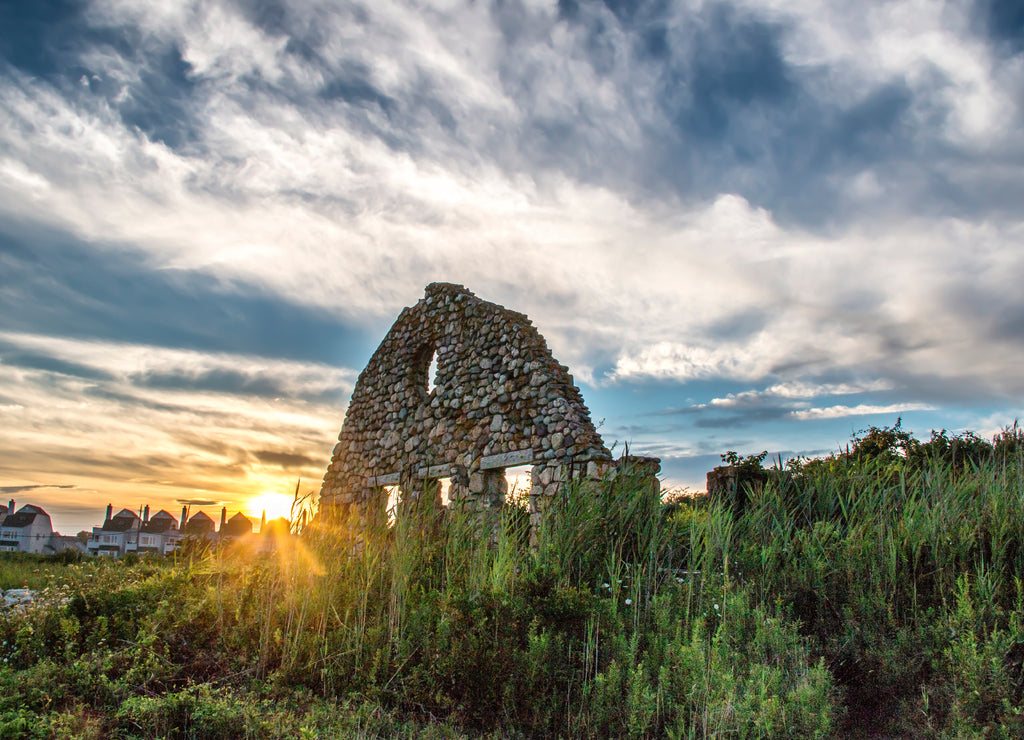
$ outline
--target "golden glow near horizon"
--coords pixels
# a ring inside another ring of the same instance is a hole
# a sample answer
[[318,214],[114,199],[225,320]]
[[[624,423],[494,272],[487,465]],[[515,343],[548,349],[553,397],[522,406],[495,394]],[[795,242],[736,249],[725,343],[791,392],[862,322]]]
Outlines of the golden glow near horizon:
[[[4,13],[4,39],[24,37],[26,54],[0,46],[0,228],[3,270],[0,279],[0,499],[44,506],[58,531],[72,533],[102,524],[106,506],[180,514],[181,506],[261,516],[263,492],[276,491],[277,513],[301,477],[304,502],[314,503],[353,388],[382,331],[435,280],[461,282],[482,298],[528,314],[559,362],[570,367],[606,440],[661,459],[666,485],[701,489],[720,452],[816,455],[845,444],[853,430],[896,422],[924,439],[931,428],[990,436],[1024,414],[1024,359],[1020,190],[1024,65],[1004,54],[1007,41],[975,30],[978,15],[943,3],[895,2],[866,15],[848,3],[731,2],[743,23],[707,23],[705,3],[667,3],[639,24],[594,3],[571,22],[549,2],[521,3],[524,33],[507,33],[508,16],[476,3],[445,3],[443,11],[400,2],[360,19],[356,57],[372,99],[393,100],[396,112],[444,110],[451,121],[440,127],[433,115],[373,115],[361,85],[323,99],[324,55],[290,52],[349,34],[352,12],[342,3],[318,3],[317,24],[269,23],[229,4],[102,0],[61,12]],[[715,96],[662,95],[666,66],[653,60],[646,28],[703,29],[700,44],[689,31],[659,33],[684,88],[697,68],[722,84]],[[136,38],[178,51],[180,66],[138,54]],[[590,42],[594,19],[606,27],[614,50]],[[721,116],[726,101],[731,125],[709,137],[703,125]],[[732,49],[731,34],[759,33],[757,46]],[[514,153],[502,142],[518,140],[529,131],[532,145]],[[54,43],[74,16],[75,43]],[[749,88],[769,91],[745,106]],[[529,491],[522,473],[513,488]]]
[[249,499],[242,507],[246,515],[258,522],[265,511],[267,522],[279,518],[291,519],[294,496],[287,494],[266,491]]

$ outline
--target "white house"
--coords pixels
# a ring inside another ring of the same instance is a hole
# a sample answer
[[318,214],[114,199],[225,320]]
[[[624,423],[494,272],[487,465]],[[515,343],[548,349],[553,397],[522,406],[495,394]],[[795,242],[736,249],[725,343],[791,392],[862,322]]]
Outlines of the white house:
[[168,554],[175,551],[185,536],[178,530],[178,520],[164,510],[159,511],[150,518],[148,517],[149,507],[147,506],[144,512],[144,519],[139,532],[138,549],[140,553],[146,552],[153,553]]
[[142,523],[140,517],[133,511],[124,508],[112,517],[112,505],[108,504],[105,523],[100,527],[93,527],[92,535],[87,544],[88,554],[95,555],[116,557],[131,552],[137,552],[139,533]]
[[16,512],[13,499],[7,507],[7,512],[0,522],[0,551],[10,552],[15,551],[37,553],[54,552],[52,523],[49,516],[42,508],[32,505],[26,505]]

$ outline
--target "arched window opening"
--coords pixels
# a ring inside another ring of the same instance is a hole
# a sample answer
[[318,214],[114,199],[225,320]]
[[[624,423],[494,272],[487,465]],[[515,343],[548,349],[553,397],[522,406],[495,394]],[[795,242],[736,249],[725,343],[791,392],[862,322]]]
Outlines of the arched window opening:
[[427,390],[428,394],[433,393],[437,384],[438,362],[437,352],[435,350],[431,356],[427,371]]

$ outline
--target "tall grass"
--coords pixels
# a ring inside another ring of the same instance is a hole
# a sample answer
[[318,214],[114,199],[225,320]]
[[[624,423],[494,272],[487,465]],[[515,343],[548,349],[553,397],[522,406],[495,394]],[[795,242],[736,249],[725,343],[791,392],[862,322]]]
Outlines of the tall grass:
[[1021,725],[1024,648],[1021,460],[1005,456],[965,465],[935,460],[919,466],[837,457],[776,475],[732,504],[704,499],[663,502],[642,478],[627,471],[610,481],[569,484],[551,503],[531,549],[528,513],[521,502],[499,511],[440,510],[432,497],[423,497],[365,530],[353,523],[321,528],[315,521],[268,555],[246,560],[224,550],[85,573],[86,566],[69,566],[60,596],[22,613],[0,613],[0,737],[31,726],[47,737],[63,733],[144,737],[367,736],[428,732],[538,737],[807,737],[855,734],[861,725],[889,734],[1018,736]]

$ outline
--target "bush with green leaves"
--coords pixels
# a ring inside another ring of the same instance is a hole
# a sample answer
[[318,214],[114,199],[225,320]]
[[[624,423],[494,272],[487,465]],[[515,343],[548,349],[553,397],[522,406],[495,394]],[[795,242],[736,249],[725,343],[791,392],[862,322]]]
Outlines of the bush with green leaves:
[[0,737],[203,737],[462,736],[581,737],[835,737],[868,722],[884,733],[920,736],[1020,736],[1024,680],[1024,626],[1022,622],[1024,467],[1016,430],[984,456],[966,455],[975,439],[962,434],[954,461],[951,437],[942,433],[915,447],[897,426],[895,433],[864,433],[847,452],[775,471],[740,509],[705,498],[662,499],[641,477],[626,473],[602,482],[574,482],[551,502],[533,548],[522,503],[491,512],[441,511],[430,497],[366,531],[309,525],[299,538],[282,540],[276,552],[243,558],[227,548],[128,562],[33,562],[48,590],[36,605],[0,613]]

